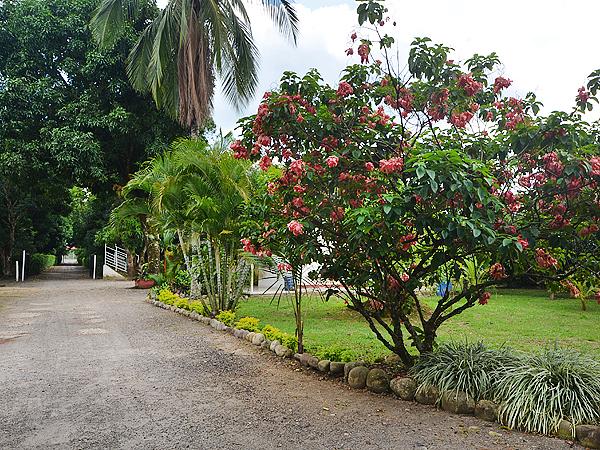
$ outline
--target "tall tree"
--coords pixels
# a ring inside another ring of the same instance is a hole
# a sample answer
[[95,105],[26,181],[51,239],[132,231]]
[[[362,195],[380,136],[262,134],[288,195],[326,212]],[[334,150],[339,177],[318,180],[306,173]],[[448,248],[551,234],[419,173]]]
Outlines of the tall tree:
[[[257,85],[258,51],[253,40],[249,17],[243,0],[169,0],[166,6],[151,23],[147,25],[128,57],[127,71],[133,86],[140,92],[151,92],[158,107],[165,109],[173,118],[178,117],[182,124],[194,130],[210,116],[216,76],[221,78],[224,93],[234,106],[239,107],[251,98]],[[93,33],[104,48],[112,46],[120,35],[128,19],[137,19],[139,15],[139,2],[135,0],[102,0],[91,22]],[[291,0],[260,0],[261,4],[284,35],[296,42],[298,19]]]

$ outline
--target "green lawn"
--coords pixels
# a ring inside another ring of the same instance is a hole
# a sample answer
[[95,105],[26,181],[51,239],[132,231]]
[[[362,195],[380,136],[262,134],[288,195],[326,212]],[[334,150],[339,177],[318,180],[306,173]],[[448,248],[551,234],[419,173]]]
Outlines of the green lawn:
[[[485,307],[478,305],[449,320],[438,330],[439,342],[467,339],[471,341],[482,340],[490,346],[508,345],[521,350],[533,351],[547,344],[558,343],[563,346],[572,347],[600,359],[600,305],[593,301],[588,301],[588,311],[582,311],[578,300],[563,298],[550,300],[545,291],[525,290],[499,290]],[[360,316],[347,308],[341,300],[334,298],[325,303],[317,296],[307,297],[304,305],[305,313],[305,345],[312,352],[331,346],[337,353],[344,351],[342,358],[347,360],[361,358],[373,361],[389,353],[377,339]],[[257,296],[241,303],[237,316],[252,316],[260,318],[263,325],[269,323],[289,333],[294,333],[293,313],[289,301],[282,297],[279,305],[269,297]],[[426,299],[433,306],[436,299]]]

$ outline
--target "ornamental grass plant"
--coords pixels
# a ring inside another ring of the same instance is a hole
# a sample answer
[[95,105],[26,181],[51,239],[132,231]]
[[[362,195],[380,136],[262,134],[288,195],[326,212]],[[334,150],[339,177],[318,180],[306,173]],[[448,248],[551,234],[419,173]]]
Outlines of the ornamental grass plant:
[[422,355],[411,369],[410,372],[418,384],[419,391],[433,385],[441,392],[454,391],[461,391],[466,393],[475,400],[492,397],[494,387],[504,367],[514,362],[516,358],[514,352],[507,348],[495,349],[488,348],[481,342],[471,343],[466,342],[452,342],[441,345],[436,351]]
[[553,346],[535,354],[525,354],[515,359],[510,360],[507,366],[498,368],[494,376],[498,384],[495,390],[495,400],[500,403],[499,414],[499,421],[509,427],[525,431],[549,434],[556,432],[562,419],[568,420],[574,425],[600,423],[600,363],[574,350]]

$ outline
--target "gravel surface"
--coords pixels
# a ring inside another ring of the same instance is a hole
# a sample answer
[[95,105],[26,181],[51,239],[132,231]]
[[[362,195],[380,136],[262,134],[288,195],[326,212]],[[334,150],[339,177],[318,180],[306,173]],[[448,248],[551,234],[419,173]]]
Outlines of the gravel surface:
[[338,381],[323,379],[292,361],[280,359],[245,342],[179,315],[154,307],[143,301],[147,292],[129,289],[131,282],[90,281],[75,267],[61,266],[35,280],[18,285],[10,282],[0,289],[0,449],[41,448],[83,448],[322,449],[568,449],[569,444],[561,440],[509,431],[471,417],[453,415],[424,406],[362,391],[353,391]]

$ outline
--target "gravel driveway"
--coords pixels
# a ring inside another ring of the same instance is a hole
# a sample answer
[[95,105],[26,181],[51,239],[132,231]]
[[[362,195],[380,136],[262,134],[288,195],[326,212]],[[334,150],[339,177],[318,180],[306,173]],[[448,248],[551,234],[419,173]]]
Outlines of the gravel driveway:
[[560,440],[508,431],[473,418],[453,415],[428,407],[362,391],[354,391],[337,381],[319,379],[318,375],[233,337],[176,314],[154,307],[142,301],[146,292],[129,289],[131,283],[87,280],[75,267],[58,267],[41,278],[18,285],[12,283],[0,288],[0,449],[41,448],[89,448],[312,449],[568,449],[570,444]]

